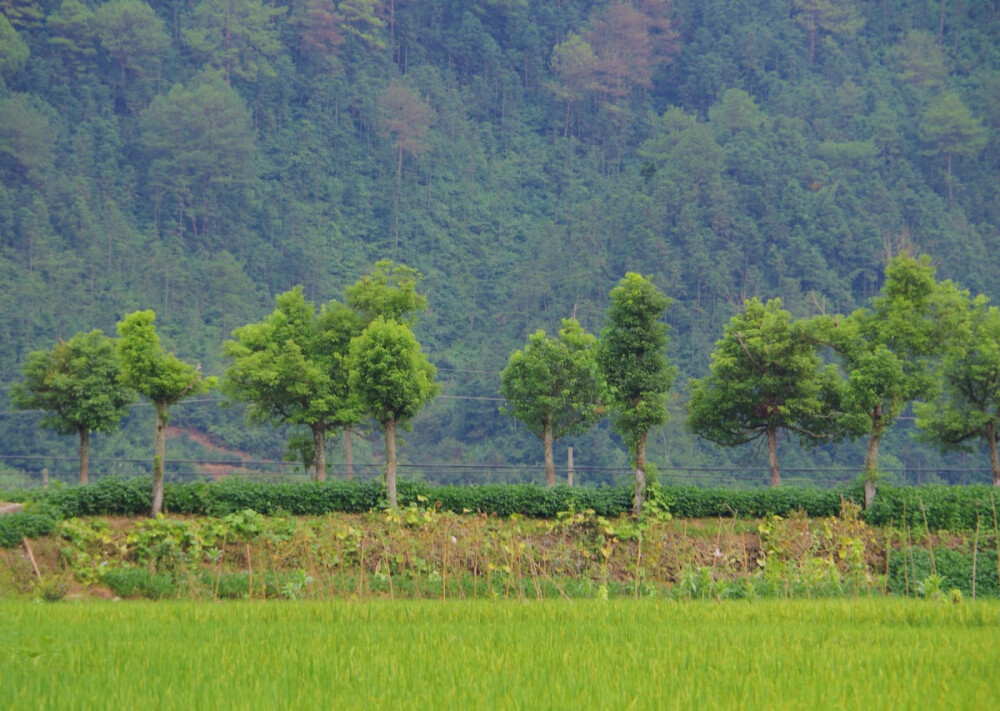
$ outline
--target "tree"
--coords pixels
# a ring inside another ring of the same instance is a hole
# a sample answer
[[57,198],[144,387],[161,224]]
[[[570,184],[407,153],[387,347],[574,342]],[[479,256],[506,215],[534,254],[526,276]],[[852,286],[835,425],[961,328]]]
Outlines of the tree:
[[150,161],[149,174],[155,193],[154,201],[158,204],[164,191],[176,201],[178,228],[183,231],[187,220],[194,235],[205,234],[209,221],[237,188],[249,183],[253,177],[254,136],[249,111],[239,95],[214,72],[198,77],[187,87],[176,85],[166,94],[156,97],[140,118],[141,142]]
[[261,76],[277,76],[272,61],[284,51],[274,19],[287,11],[287,7],[266,5],[258,0],[202,0],[193,13],[194,26],[184,32],[184,41],[198,57],[223,71],[228,86],[233,77],[255,83]]
[[336,302],[330,302],[317,313],[314,304],[305,300],[302,287],[298,286],[276,297],[276,308],[265,321],[240,327],[233,332],[234,339],[223,343],[223,353],[233,360],[224,377],[223,390],[229,397],[249,403],[246,415],[251,423],[307,425],[312,433],[315,477],[319,482],[326,479],[325,440],[330,430],[347,428],[361,420],[361,412],[348,387],[348,360],[350,340],[360,332],[360,320],[350,308]]
[[398,220],[404,154],[418,155],[426,149],[429,130],[435,118],[435,112],[428,102],[402,80],[394,77],[384,92],[379,96],[377,105],[378,115],[378,125],[381,133],[392,141],[396,160],[396,182],[393,198],[393,232],[394,245],[398,246],[399,227]]
[[36,103],[31,95],[17,93],[0,100],[0,176],[5,172],[25,177],[33,183],[40,184],[53,165],[57,132],[43,112],[36,108]]
[[163,500],[163,478],[165,451],[165,432],[169,419],[168,407],[188,397],[208,391],[217,385],[217,377],[202,378],[200,367],[191,366],[163,349],[154,325],[155,315],[152,310],[132,312],[117,324],[119,339],[117,347],[122,369],[124,383],[152,402],[156,413],[155,438],[155,452],[153,466],[153,489],[151,516],[161,513]]
[[371,274],[363,276],[360,280],[345,290],[346,303],[359,314],[365,326],[379,316],[389,320],[394,320],[409,326],[413,325],[416,318],[415,313],[427,309],[427,300],[425,296],[417,292],[416,288],[422,277],[419,271],[403,264],[397,264],[389,260],[380,260],[376,264]]
[[0,76],[6,73],[13,73],[20,70],[27,62],[30,52],[28,46],[4,15],[0,14]]
[[103,49],[114,58],[118,65],[121,89],[125,91],[128,84],[128,74],[147,75],[155,73],[160,66],[160,57],[171,44],[163,22],[149,5],[139,0],[112,0],[96,9],[94,23],[99,41]]
[[50,351],[35,351],[29,355],[23,367],[24,381],[15,385],[10,392],[12,401],[19,409],[39,409],[48,411],[41,419],[41,425],[62,434],[77,434],[79,438],[79,477],[81,485],[89,483],[89,445],[91,432],[111,433],[115,431],[133,398],[132,392],[124,385],[114,342],[97,329],[87,333],[78,333],[67,341],[61,341]]
[[944,155],[946,159],[946,177],[950,204],[953,196],[952,181],[952,158],[954,154],[965,155],[976,155],[988,144],[988,134],[979,121],[955,93],[947,93],[935,100],[928,108],[920,125],[921,130],[927,143],[933,146],[928,153],[932,155]]
[[628,447],[635,467],[635,486],[633,513],[639,516],[645,499],[646,479],[646,443],[649,430],[667,422],[666,396],[676,376],[676,368],[668,365],[665,353],[668,340],[667,326],[661,319],[671,300],[665,296],[646,278],[630,271],[611,292],[606,324],[599,339],[597,350],[598,364],[607,386],[613,429],[620,434]]
[[817,32],[821,30],[834,34],[853,35],[864,27],[864,18],[860,16],[852,0],[793,0],[793,7],[797,10],[796,21],[807,30],[809,37],[809,61],[812,65],[815,61]]
[[393,78],[378,100],[378,120],[380,129],[393,143],[397,161],[397,181],[401,178],[403,159],[404,154],[417,155],[425,150],[427,135],[435,117],[435,111],[418,92],[408,86],[402,79]]
[[328,73],[332,74],[341,73],[342,67],[338,58],[340,48],[344,42],[343,17],[338,12],[333,0],[307,0],[304,4],[296,6],[290,21],[299,29],[302,49],[319,59],[325,66]]
[[547,486],[554,486],[556,482],[553,448],[554,440],[572,434],[586,431],[600,418],[603,410],[600,374],[596,359],[596,338],[585,332],[575,319],[563,319],[558,339],[548,338],[542,329],[531,335],[525,348],[514,352],[501,374],[501,394],[508,402],[500,411],[520,421],[543,442]]
[[1000,487],[1000,456],[997,443],[997,433],[1000,422],[1000,309],[990,305],[986,296],[980,296],[970,303],[966,300],[966,314],[961,328],[956,328],[945,344],[938,375],[942,383],[942,389],[936,400],[915,404],[916,423],[919,430],[918,439],[938,446],[944,451],[971,451],[976,439],[987,444],[994,486]]
[[957,328],[961,318],[961,292],[950,282],[935,282],[935,269],[927,256],[915,258],[905,253],[890,259],[885,271],[886,280],[880,295],[873,299],[872,308],[859,309],[846,318],[827,318],[819,330],[841,357],[846,374],[839,426],[846,437],[868,436],[865,466],[866,508],[874,500],[879,446],[885,434],[910,400],[933,397],[937,383],[930,369],[931,361],[947,337]]
[[590,44],[578,34],[571,32],[564,41],[555,46],[552,53],[551,66],[554,74],[558,77],[558,81],[552,83],[551,88],[554,94],[566,104],[563,137],[568,136],[572,105],[600,87],[597,77],[598,60]]
[[781,299],[772,299],[765,303],[754,298],[744,302],[743,311],[733,316],[713,351],[709,375],[692,383],[686,424],[695,434],[725,446],[735,446],[765,438],[772,486],[780,485],[780,471],[777,452],[777,435],[780,429],[794,432],[804,440],[816,440],[833,431],[833,418],[828,412],[829,394],[835,387],[835,367],[822,369],[815,341],[803,323],[793,321],[790,313],[782,309]]
[[436,370],[421,350],[419,343],[408,326],[379,316],[350,342],[350,387],[367,413],[382,426],[384,432],[386,461],[385,480],[389,504],[392,508],[398,506],[396,480],[397,461],[396,448],[396,430],[399,425],[405,426],[441,389],[434,381]]

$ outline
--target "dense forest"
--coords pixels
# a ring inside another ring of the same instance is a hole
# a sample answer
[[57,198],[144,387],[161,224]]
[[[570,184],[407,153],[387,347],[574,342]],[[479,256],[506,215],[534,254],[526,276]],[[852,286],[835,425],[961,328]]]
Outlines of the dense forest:
[[[415,327],[444,390],[416,420],[400,457],[414,463],[494,465],[540,462],[539,440],[499,412],[499,371],[538,327],[553,334],[569,315],[594,334],[602,328],[610,290],[628,270],[646,274],[671,299],[669,358],[679,368],[667,426],[650,435],[649,458],[664,474],[672,467],[736,467],[767,480],[759,447],[725,449],[698,440],[683,428],[688,379],[707,374],[712,347],[746,297],[777,298],[796,316],[850,312],[878,293],[889,257],[905,249],[932,255],[940,278],[1000,300],[1000,3],[995,0],[362,0],[110,0],[0,0],[0,455],[74,455],[75,442],[38,428],[39,413],[11,411],[6,394],[30,352],[94,327],[114,335],[116,322],[135,309],[154,309],[160,334],[178,355],[213,376],[226,371],[221,345],[235,329],[271,312],[275,295],[300,284],[314,303],[344,299],[344,290],[383,257],[420,269],[429,306]],[[203,458],[239,451],[261,459],[279,459],[302,432],[247,426],[241,406],[222,407],[216,396],[191,399],[173,413],[173,424],[195,436],[171,441],[169,457]],[[983,453],[944,456],[912,440],[910,411],[884,442],[882,466],[895,478],[988,481]],[[149,458],[152,410],[137,404],[119,434],[95,436],[91,452],[98,458]],[[783,465],[850,475],[864,462],[863,442],[804,449],[787,440]],[[580,466],[625,467],[629,455],[606,424],[567,440]],[[377,428],[359,434],[354,457],[375,462],[381,448]],[[47,460],[6,460],[0,466],[35,471]],[[461,480],[503,479],[500,469]],[[448,468],[424,474],[450,482]]]

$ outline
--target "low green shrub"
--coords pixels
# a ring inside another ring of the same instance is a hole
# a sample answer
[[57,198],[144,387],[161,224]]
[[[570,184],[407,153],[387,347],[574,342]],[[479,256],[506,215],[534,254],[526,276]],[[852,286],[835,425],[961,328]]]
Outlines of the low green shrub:
[[[265,515],[322,515],[333,512],[360,513],[385,507],[384,488],[380,482],[253,482],[234,477],[218,482],[168,483],[165,488],[164,510],[169,513],[222,517],[249,509]],[[598,516],[615,517],[630,510],[632,495],[630,487],[544,487],[532,484],[458,485],[433,486],[424,482],[403,482],[399,486],[399,503],[404,507],[424,497],[432,507],[457,513],[468,512],[502,516],[516,514],[539,518],[555,518],[560,511],[592,509]],[[659,490],[672,515],[683,518],[729,517],[758,518],[801,511],[811,517],[837,516],[843,501],[863,502],[861,483],[828,489],[801,487],[734,489],[720,487],[664,486]],[[977,519],[992,520],[994,488],[986,486],[951,487],[941,486],[898,487],[885,485],[880,487],[873,506],[862,515],[869,525],[906,525],[934,530],[974,529]],[[38,510],[51,511],[56,518],[102,515],[136,516],[148,513],[152,488],[148,480],[107,478],[83,487],[57,486],[49,490],[31,492],[30,496]]]
[[865,512],[865,519],[870,525],[884,526],[891,525],[921,528],[925,526],[930,530],[952,530],[975,529],[977,518],[983,521],[992,521],[994,501],[1000,508],[1000,497],[995,487],[983,485],[961,486],[927,485],[908,487],[881,485],[871,508]]
[[13,548],[19,545],[23,538],[35,538],[52,533],[55,527],[56,521],[51,515],[42,511],[26,511],[10,514],[0,515],[0,548]]
[[[973,552],[941,547],[933,549],[933,565],[931,552],[918,546],[894,553],[889,562],[888,589],[892,594],[918,596],[921,592],[921,585],[934,578],[944,590],[958,589],[965,597],[972,597]],[[1000,598],[1000,580],[998,580],[997,555],[995,551],[979,550],[975,561],[977,598]]]
[[105,571],[101,576],[101,582],[108,587],[118,596],[123,598],[142,597],[153,599],[158,599],[175,596],[178,587],[172,574],[166,573],[154,573],[145,568],[127,568],[123,567]]

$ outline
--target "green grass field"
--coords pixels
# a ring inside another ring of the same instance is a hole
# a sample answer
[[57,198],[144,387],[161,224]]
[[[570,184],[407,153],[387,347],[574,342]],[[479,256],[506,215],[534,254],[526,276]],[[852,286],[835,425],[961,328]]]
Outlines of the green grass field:
[[1000,707],[1000,603],[935,604],[923,601],[864,600],[678,603],[662,601],[496,602],[369,601],[234,603],[145,602],[65,604],[0,602],[0,709],[320,709],[769,708],[987,709]]

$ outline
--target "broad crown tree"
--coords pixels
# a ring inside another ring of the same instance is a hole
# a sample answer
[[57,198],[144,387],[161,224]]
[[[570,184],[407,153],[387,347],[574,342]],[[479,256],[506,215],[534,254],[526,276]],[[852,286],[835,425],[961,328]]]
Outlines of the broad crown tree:
[[524,423],[529,430],[543,441],[547,486],[554,486],[556,482],[553,449],[553,440],[589,429],[602,415],[602,382],[596,358],[596,337],[585,332],[575,319],[564,319],[557,338],[548,338],[542,329],[531,335],[526,346],[512,354],[501,375],[501,393],[508,403],[500,411]]

